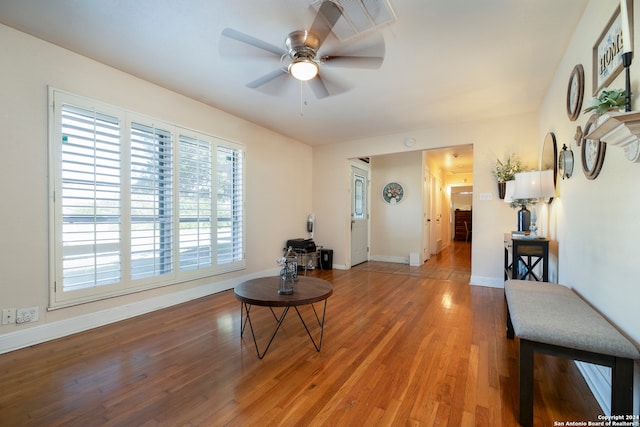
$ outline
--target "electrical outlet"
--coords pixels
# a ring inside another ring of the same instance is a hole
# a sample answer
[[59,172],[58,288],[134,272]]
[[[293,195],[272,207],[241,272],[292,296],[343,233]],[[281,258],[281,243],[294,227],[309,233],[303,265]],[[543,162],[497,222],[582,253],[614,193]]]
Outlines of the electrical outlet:
[[11,324],[15,324],[16,322],[16,310],[17,309],[13,308],[2,309],[2,325]]
[[18,324],[33,322],[39,320],[39,310],[37,306],[35,307],[21,308],[17,309],[16,314],[15,322]]

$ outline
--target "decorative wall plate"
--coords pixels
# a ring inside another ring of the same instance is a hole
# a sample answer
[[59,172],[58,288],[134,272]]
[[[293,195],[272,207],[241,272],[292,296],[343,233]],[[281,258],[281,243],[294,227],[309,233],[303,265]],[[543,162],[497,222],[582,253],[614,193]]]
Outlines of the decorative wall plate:
[[593,114],[589,119],[585,125],[581,151],[581,156],[583,171],[586,177],[591,180],[597,178],[602,168],[604,161],[606,148],[606,144],[600,140],[587,139],[586,136],[594,130],[596,126],[596,122],[598,118],[598,114]]
[[566,103],[567,115],[571,121],[575,121],[579,116],[583,101],[584,91],[584,70],[582,65],[578,64],[573,68],[568,85]]
[[384,186],[382,193],[383,200],[389,204],[397,204],[403,199],[404,195],[404,189],[402,185],[396,182],[390,182]]

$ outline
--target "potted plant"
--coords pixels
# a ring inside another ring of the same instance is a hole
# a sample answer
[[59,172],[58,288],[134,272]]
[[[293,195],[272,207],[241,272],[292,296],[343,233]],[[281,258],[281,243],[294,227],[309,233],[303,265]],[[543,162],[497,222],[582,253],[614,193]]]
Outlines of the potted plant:
[[525,169],[520,161],[513,154],[504,162],[499,159],[497,159],[495,167],[492,173],[498,182],[499,196],[500,200],[505,198],[506,182],[515,179],[515,173],[525,172]]
[[619,110],[625,107],[626,98],[626,91],[623,89],[603,89],[597,97],[591,99],[588,107],[584,109],[583,113],[588,113],[593,111],[597,114],[602,114],[610,110]]

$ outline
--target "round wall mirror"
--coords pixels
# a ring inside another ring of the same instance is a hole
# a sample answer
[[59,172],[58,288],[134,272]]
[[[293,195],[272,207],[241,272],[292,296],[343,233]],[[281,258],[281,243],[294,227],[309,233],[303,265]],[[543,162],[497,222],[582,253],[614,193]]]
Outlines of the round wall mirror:
[[[540,161],[540,170],[553,170],[554,188],[556,187],[558,168],[557,158],[558,158],[556,138],[554,132],[549,132],[546,136],[543,145]],[[550,198],[548,202],[549,204],[554,198]]]

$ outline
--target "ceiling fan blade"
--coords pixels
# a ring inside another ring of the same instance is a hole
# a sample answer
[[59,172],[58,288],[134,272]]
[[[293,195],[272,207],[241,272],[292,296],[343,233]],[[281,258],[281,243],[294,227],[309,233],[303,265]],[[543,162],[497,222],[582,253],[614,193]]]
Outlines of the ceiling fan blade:
[[317,99],[322,99],[327,97],[330,95],[328,89],[319,74],[316,77],[308,81],[310,87]]
[[289,74],[285,70],[281,69],[277,69],[245,85],[250,88],[257,88],[281,76]]
[[349,68],[355,68],[376,69],[381,67],[384,59],[383,57],[362,56],[323,56],[320,61],[328,66],[344,67]]
[[338,20],[342,15],[342,7],[330,0],[325,0],[321,5],[309,32],[316,36],[319,40],[318,47],[319,48],[327,37]]
[[233,29],[231,28],[226,28],[222,31],[222,35],[227,37],[272,53],[279,56],[286,54],[286,51],[282,48],[263,41],[254,37]]

